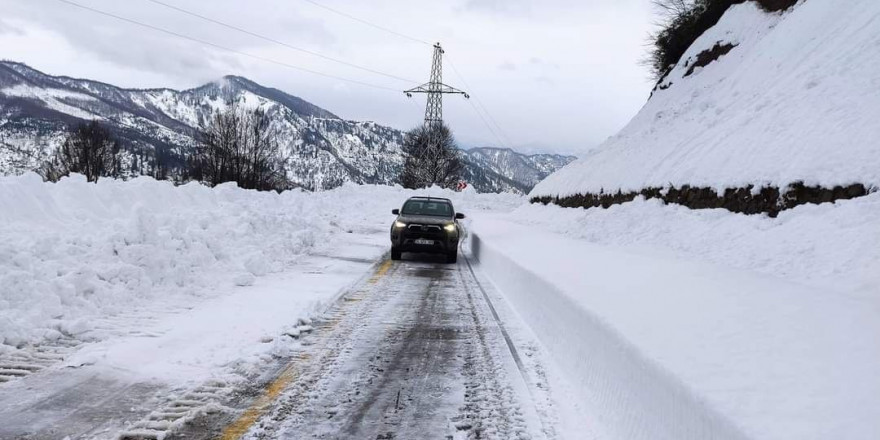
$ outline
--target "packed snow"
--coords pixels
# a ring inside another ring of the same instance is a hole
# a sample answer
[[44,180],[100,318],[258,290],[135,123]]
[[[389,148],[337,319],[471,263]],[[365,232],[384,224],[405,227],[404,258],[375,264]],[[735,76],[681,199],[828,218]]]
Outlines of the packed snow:
[[[623,130],[577,161],[542,181],[531,193],[536,196],[564,196],[587,192],[636,191],[643,188],[689,185],[718,188],[771,185],[783,187],[798,180],[810,185],[834,186],[855,183],[880,186],[880,125],[876,122],[880,117],[880,27],[876,24],[880,3],[874,0],[811,0],[798,3],[792,10],[782,13],[765,13],[753,1],[733,5],[716,25],[699,37],[664,81],[645,105]],[[728,54],[684,77],[697,55],[719,43],[738,44]]]
[[523,207],[507,215],[479,216],[472,225],[473,247],[482,268],[541,341],[602,426],[614,438],[640,439],[771,438],[824,439],[828,438],[873,439],[880,430],[880,375],[880,345],[876,344],[880,328],[880,232],[880,197],[876,195],[832,204],[798,207],[774,219],[733,214],[723,210],[694,211],[643,200],[607,209],[586,210],[538,205]]

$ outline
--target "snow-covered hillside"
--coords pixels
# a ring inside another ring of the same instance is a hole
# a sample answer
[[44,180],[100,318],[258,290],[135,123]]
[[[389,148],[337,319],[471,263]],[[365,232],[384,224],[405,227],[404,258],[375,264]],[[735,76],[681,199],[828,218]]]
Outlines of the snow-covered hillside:
[[[807,0],[782,13],[766,13],[753,0],[731,6],[717,24],[697,39],[674,69],[663,79],[643,108],[623,130],[592,152],[547,178],[532,191],[532,196],[550,196],[638,190],[645,188],[689,185],[720,189],[734,187],[772,185],[782,188],[794,182],[826,187],[857,183],[880,186],[880,57],[879,2],[872,0]],[[694,67],[699,57],[705,64],[713,48],[734,46],[729,52],[701,67]]]
[[637,201],[604,209],[576,209],[537,205],[525,206],[507,215],[477,217],[472,224],[472,247],[481,267],[535,333],[574,386],[575,399],[594,420],[589,427],[608,433],[597,438],[658,440],[751,439],[875,440],[880,429],[880,344],[876,343],[880,328],[880,193],[856,199],[796,207],[773,218],[735,214],[722,210],[697,210],[651,201]]
[[[180,163],[183,155],[195,145],[197,132],[215,111],[225,108],[231,102],[264,109],[271,119],[284,155],[288,158],[288,175],[295,184],[310,189],[330,189],[348,182],[372,184],[390,184],[396,182],[403,163],[402,142],[404,134],[400,130],[374,123],[344,120],[324,109],[276,89],[268,88],[242,77],[232,76],[189,90],[152,89],[148,90],[125,89],[93,81],[47,75],[20,63],[0,62],[0,174],[16,174],[37,168],[63,141],[70,127],[85,120],[98,120],[107,125],[121,138],[125,149],[138,174],[150,174],[158,155],[168,168]],[[525,155],[508,150],[506,163],[469,159],[481,157],[465,151],[465,178],[481,192],[528,192],[538,180],[570,161],[570,157],[552,154]]]
[[[880,431],[878,316],[880,305],[880,111],[880,2],[869,0],[803,0],[784,12],[767,13],[753,1],[734,2],[717,24],[699,37],[657,86],[646,104],[624,129],[596,149],[544,179],[530,194],[538,201],[561,205],[530,204],[509,214],[479,218],[472,225],[472,246],[481,266],[539,338],[576,389],[582,403],[612,439],[875,439]],[[804,197],[794,204],[788,197],[812,192],[822,197]],[[771,215],[745,216],[734,212],[765,212]],[[604,206],[608,209],[563,208]]]

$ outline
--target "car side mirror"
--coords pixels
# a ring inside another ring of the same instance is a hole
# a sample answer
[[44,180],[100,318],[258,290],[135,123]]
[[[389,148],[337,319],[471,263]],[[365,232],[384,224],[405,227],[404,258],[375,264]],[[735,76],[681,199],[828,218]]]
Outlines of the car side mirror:
[[399,215],[400,211],[399,209],[393,209],[392,212],[393,215]]
[[463,219],[467,217],[462,213],[456,213],[455,216],[456,219]]

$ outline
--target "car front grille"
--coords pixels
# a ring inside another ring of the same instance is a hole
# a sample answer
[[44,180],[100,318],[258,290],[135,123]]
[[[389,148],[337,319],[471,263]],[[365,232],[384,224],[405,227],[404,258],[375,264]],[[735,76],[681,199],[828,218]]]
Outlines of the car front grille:
[[420,238],[438,240],[445,238],[442,227],[437,225],[409,224],[406,229],[404,235],[405,239],[415,239]]

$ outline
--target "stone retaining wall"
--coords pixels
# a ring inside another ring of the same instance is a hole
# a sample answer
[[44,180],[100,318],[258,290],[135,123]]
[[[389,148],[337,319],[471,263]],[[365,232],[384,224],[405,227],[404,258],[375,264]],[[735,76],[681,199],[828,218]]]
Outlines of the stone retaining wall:
[[674,203],[694,209],[724,208],[732,212],[747,214],[765,214],[775,218],[779,212],[807,203],[818,204],[854,198],[867,195],[877,189],[860,183],[836,187],[807,186],[801,182],[796,182],[781,190],[773,186],[757,188],[752,185],[744,187],[726,189],[720,194],[714,188],[684,185],[680,187],[649,187],[637,192],[595,193],[587,193],[563,197],[537,196],[532,198],[530,202],[546,204],[551,203],[564,207],[578,207],[587,208],[600,207],[607,208],[613,205],[629,202],[640,196],[649,199],[656,198],[668,203]]

